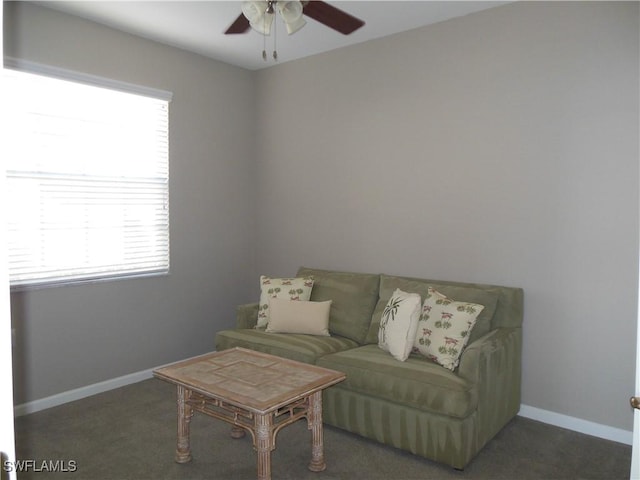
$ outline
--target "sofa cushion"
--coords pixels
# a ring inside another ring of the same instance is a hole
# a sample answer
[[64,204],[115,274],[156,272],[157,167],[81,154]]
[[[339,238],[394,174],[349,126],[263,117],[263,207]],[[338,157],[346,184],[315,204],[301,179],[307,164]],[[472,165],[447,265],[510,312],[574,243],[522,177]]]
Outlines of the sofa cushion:
[[499,295],[497,291],[456,284],[439,283],[435,281],[385,275],[380,275],[380,298],[375,308],[371,324],[365,343],[370,344],[377,343],[377,336],[381,317],[385,306],[394,291],[398,288],[406,292],[418,293],[424,299],[427,295],[429,286],[445,295],[458,301],[480,304],[485,307],[478,317],[469,337],[469,344],[488,333],[492,329],[491,322],[496,311]]
[[217,351],[237,347],[242,347],[283,357],[307,363],[314,364],[320,356],[356,347],[359,345],[352,340],[337,336],[318,336],[298,334],[268,333],[261,329],[239,329],[235,330],[224,330],[217,333],[215,341]]
[[483,305],[465,302],[460,302],[449,298],[432,288],[429,288],[427,296],[424,301],[420,317],[417,335],[415,337],[415,350],[421,354],[450,370],[457,368],[460,356],[469,339],[469,335],[473,328],[480,312],[484,309]]
[[478,402],[477,388],[468,381],[432,362],[416,355],[412,355],[404,362],[399,362],[375,345],[364,346],[324,356],[318,359],[317,365],[346,373],[346,380],[331,388],[340,388],[383,399],[420,410],[431,412],[458,418],[465,418],[476,410]]
[[329,336],[328,326],[331,301],[320,302],[302,301],[295,301],[277,298],[272,298],[269,302],[270,317],[269,322],[266,328],[266,332],[273,333],[292,333]]
[[421,297],[417,294],[404,292],[400,289],[396,289],[386,306],[383,313],[378,334],[378,346],[384,351],[388,352],[395,358],[400,361],[405,361],[408,357],[413,348],[419,320],[421,315]]
[[295,278],[273,278],[262,275],[260,279],[261,292],[259,306],[257,327],[266,327],[269,320],[269,300],[272,298],[285,298],[291,300],[296,300],[309,301],[313,284],[313,277]]
[[[333,300],[329,323],[329,330],[331,334],[346,337],[361,344],[365,342],[370,325],[372,314],[378,300],[379,275],[331,271],[301,267],[298,272],[299,277],[314,277],[314,284],[310,300],[315,301]],[[377,324],[375,335],[375,343],[377,343]]]

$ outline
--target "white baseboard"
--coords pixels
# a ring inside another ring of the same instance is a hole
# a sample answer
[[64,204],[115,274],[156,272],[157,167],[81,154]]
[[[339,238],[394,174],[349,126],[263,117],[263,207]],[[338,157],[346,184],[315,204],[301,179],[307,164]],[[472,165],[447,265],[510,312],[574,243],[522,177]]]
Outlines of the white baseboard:
[[521,405],[519,416],[535,420],[581,433],[625,444],[632,446],[633,432],[592,422],[585,420],[525,405]]
[[112,379],[64,392],[40,399],[14,406],[14,416],[20,416],[25,415],[67,403],[124,386],[142,381],[151,378],[154,369],[148,369]]
[[[152,378],[154,370],[167,366],[175,362],[171,362],[156,367],[100,382],[57,394],[44,398],[14,406],[14,416],[20,416],[29,414],[84,398]],[[197,357],[196,356],[183,359],[186,360]]]
[[[52,396],[18,405],[14,407],[14,416],[25,415],[104,392],[151,378],[154,368],[138,372],[60,393]],[[525,405],[521,405],[519,416],[575,431],[585,434],[629,445],[632,445],[633,432],[588,421]]]

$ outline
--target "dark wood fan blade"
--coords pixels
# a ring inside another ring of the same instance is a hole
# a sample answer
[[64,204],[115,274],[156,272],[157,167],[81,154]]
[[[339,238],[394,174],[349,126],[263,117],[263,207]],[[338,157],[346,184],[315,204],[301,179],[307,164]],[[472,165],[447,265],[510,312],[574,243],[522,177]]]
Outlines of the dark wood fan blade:
[[323,1],[313,0],[306,3],[303,10],[304,14],[325,25],[346,35],[351,33],[364,25],[365,22]]
[[242,13],[232,24],[224,33],[227,34],[238,34],[247,32],[250,28],[250,24],[246,17]]

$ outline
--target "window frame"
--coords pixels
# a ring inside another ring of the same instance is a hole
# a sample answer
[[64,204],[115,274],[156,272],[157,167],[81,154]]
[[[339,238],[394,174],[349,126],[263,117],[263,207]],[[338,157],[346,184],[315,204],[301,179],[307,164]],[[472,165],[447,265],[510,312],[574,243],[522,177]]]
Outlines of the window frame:
[[[166,102],[168,107],[173,98],[172,92],[106,78],[10,57],[4,57],[4,69],[58,79],[135,95],[147,97]],[[165,276],[170,275],[170,224],[167,223],[167,264],[155,270],[151,269],[147,271],[131,272],[124,271],[114,272],[103,271],[84,274],[80,277],[71,276],[67,278],[62,277],[56,278],[26,280],[18,283],[10,283],[11,292],[62,286],[113,281],[123,279]],[[166,197],[169,203],[169,147],[167,144],[167,174]],[[167,142],[169,142],[170,131],[167,125]],[[169,211],[167,211],[167,222],[169,221]]]

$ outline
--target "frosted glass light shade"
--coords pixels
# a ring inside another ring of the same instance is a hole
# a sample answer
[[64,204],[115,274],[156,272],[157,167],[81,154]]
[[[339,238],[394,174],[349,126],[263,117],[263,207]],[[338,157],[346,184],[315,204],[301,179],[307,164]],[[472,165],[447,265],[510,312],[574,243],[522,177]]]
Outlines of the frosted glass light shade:
[[300,1],[287,1],[283,2],[278,2],[277,6],[280,14],[285,24],[288,34],[290,35],[301,29],[306,23],[303,17],[303,7]]
[[264,0],[258,1],[245,1],[242,6],[242,11],[244,15],[249,21],[251,27],[255,30],[264,35],[269,35],[273,21],[274,13],[267,13],[268,6],[268,2]]

